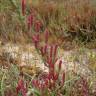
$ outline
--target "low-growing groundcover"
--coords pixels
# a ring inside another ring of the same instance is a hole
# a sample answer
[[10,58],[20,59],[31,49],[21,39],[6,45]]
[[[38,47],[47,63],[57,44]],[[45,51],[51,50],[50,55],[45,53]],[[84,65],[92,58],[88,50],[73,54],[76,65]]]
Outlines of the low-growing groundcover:
[[[13,7],[14,6],[15,11],[13,15],[12,13],[11,15],[14,16],[14,14],[19,18],[18,22],[16,22],[16,25],[20,24],[21,25],[12,27],[12,23],[10,26],[8,24],[8,28],[11,26],[12,28],[11,32],[15,29],[19,31],[20,31],[24,37],[20,38],[22,42],[27,35],[29,39],[27,42],[29,41],[34,44],[35,47],[38,53],[42,58],[43,61],[45,65],[48,69],[48,72],[43,72],[39,74],[35,74],[32,76],[24,72],[22,72],[22,67],[18,66],[15,64],[9,64],[9,66],[4,66],[0,67],[0,96],[96,96],[96,71],[94,70],[93,70],[91,75],[89,76],[82,75],[75,72],[74,70],[70,71],[63,70],[63,72],[61,71],[62,63],[63,65],[62,60],[60,60],[57,53],[58,51],[58,47],[59,47],[61,43],[57,43],[59,42],[52,40],[52,41],[49,39],[53,38],[53,33],[57,36],[61,36],[63,33],[63,31],[71,32],[71,34],[74,34],[74,32],[79,39],[78,35],[80,36],[80,40],[87,41],[85,40],[89,41],[94,38],[95,38],[95,33],[96,29],[95,28],[95,23],[96,23],[93,19],[94,23],[94,25],[90,18],[85,16],[92,15],[90,16],[95,17],[95,11],[91,10],[89,6],[88,5],[86,11],[82,9],[81,14],[75,9],[73,12],[74,7],[72,6],[68,7],[67,10],[68,13],[65,14],[70,14],[64,20],[64,18],[59,21],[58,19],[58,15],[63,15],[66,13],[59,14],[60,10],[57,7],[57,5],[52,6],[50,2],[49,5],[51,6],[48,6],[45,2],[43,6],[47,5],[49,9],[44,11],[44,14],[42,10],[40,14],[39,11],[42,9],[43,10],[41,6],[40,5],[40,10],[38,8],[39,4],[36,9],[34,6],[30,6],[30,8],[27,4],[27,0],[20,0],[21,7],[20,5],[19,7],[19,3],[14,1],[15,0],[10,0],[10,5],[11,3]],[[4,35],[5,34],[0,33],[7,38],[5,39],[14,40],[15,42],[18,37],[18,36],[16,32],[17,37],[14,37],[13,33],[10,36],[9,33]],[[60,34],[55,34],[54,32],[58,31],[56,30],[61,31]],[[65,23],[60,23],[66,21],[66,28],[63,27]],[[91,30],[92,35],[92,39],[89,35],[89,34]],[[13,23],[15,23],[15,18],[12,18]],[[58,67],[56,68],[55,66],[58,61]],[[6,23],[3,23],[5,27],[7,27]],[[54,12],[53,8],[57,8]],[[50,11],[47,15],[46,11]],[[22,30],[18,29],[22,26]],[[12,17],[8,16],[9,20]],[[10,11],[14,9],[8,8],[10,9]],[[66,6],[69,6],[67,4],[65,7],[66,10]],[[83,11],[87,13],[82,13]],[[82,33],[84,36],[80,35]],[[17,15],[15,14],[17,11]],[[92,26],[91,24],[90,22],[92,22]],[[65,37],[61,37],[61,39],[63,38]],[[5,7],[4,9],[1,10],[5,10]],[[78,4],[78,3],[79,2],[75,3]],[[76,22],[74,20],[75,18]],[[72,38],[75,36],[71,35],[73,36]],[[43,2],[45,1],[40,1]],[[86,4],[88,3],[87,1]],[[83,30],[84,32],[81,31]],[[86,35],[83,34],[88,34]]]

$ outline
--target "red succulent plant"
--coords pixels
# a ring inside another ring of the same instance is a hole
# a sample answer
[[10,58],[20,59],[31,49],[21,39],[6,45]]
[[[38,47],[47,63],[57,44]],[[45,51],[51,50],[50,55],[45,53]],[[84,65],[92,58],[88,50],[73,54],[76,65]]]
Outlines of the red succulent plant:
[[40,32],[42,26],[42,22],[40,20],[36,20],[34,26],[34,28],[36,32]]
[[27,89],[24,83],[23,79],[20,79],[18,82],[16,89],[18,95],[20,92],[22,95],[23,96],[28,96],[26,95],[27,93]]
[[32,36],[32,39],[36,49],[37,47],[38,49],[38,45],[40,40],[40,35],[38,34],[36,34]]
[[26,0],[22,0],[21,2],[22,12],[23,17],[24,16],[26,12]]
[[28,30],[30,30],[33,24],[33,21],[34,17],[31,13],[27,18]]

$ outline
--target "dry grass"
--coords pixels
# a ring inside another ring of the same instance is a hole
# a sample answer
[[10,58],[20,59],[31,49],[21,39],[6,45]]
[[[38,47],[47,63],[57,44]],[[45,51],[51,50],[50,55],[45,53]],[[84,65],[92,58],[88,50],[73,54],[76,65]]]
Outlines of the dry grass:
[[[37,1],[39,0],[34,1],[30,0],[27,2],[28,6],[28,11],[30,8],[35,10],[36,14],[38,14],[36,18],[40,19],[43,22],[44,28],[47,27],[48,27],[53,35],[53,42],[57,40],[61,44],[65,41],[63,40],[67,41],[67,40],[72,42],[72,40],[79,39],[77,40],[83,41],[85,42],[94,40],[96,36],[96,25],[95,27],[96,21],[96,8],[92,5],[91,1],[87,0],[83,1],[83,0],[78,1],[80,0],[65,1],[61,3],[62,2],[47,2],[43,0]],[[2,7],[4,8],[2,9],[6,11],[4,12],[3,13],[1,9],[0,16],[0,27],[1,25],[0,32],[0,37],[2,37],[1,39],[5,42],[9,40],[9,41],[14,42],[30,42],[31,40],[30,34],[29,34],[27,29],[26,28],[26,21],[21,21],[25,18],[20,15],[21,13],[22,12],[18,13],[18,9],[20,12],[20,1],[19,4],[16,0],[16,4],[18,4],[18,7],[14,6],[14,3],[13,3],[8,2],[8,4]],[[1,4],[2,4],[6,1],[2,1]],[[8,8],[7,9],[7,10],[4,9]]]

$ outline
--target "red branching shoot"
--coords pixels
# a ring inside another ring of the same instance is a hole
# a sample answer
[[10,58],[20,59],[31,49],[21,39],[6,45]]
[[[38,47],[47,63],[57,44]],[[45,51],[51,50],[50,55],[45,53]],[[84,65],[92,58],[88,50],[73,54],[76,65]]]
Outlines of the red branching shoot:
[[26,12],[26,0],[22,0],[21,3],[22,11],[22,15],[25,16]]
[[21,93],[22,95],[23,96],[27,96],[27,89],[23,80],[24,79],[20,79],[18,82],[18,84],[16,88],[17,94]]

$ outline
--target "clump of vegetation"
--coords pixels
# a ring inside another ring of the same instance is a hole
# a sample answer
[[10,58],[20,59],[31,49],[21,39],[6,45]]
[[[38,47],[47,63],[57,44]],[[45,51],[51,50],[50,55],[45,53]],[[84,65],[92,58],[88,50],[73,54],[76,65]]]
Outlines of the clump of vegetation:
[[[94,8],[87,2],[81,3],[84,1],[78,1],[78,0],[71,2],[72,1],[68,2],[66,0],[64,5],[60,3],[58,4],[54,2],[54,4],[49,2],[49,3],[42,1],[35,2],[36,5],[31,4],[31,0],[29,0],[29,4],[30,6],[27,5],[27,0],[23,0],[19,1],[9,0],[8,3],[8,9],[6,8],[6,4],[4,4],[3,8],[0,8],[3,10],[0,10],[1,14],[1,21],[0,25],[2,26],[0,30],[1,32],[0,34],[2,38],[6,38],[6,40],[14,41],[15,42],[22,41],[29,42],[33,43],[38,53],[42,58],[43,61],[45,65],[48,69],[48,72],[44,73],[40,73],[39,75],[30,76],[30,74],[27,74],[23,72],[19,69],[21,67],[18,67],[13,64],[11,64],[6,68],[2,66],[0,73],[0,95],[3,96],[95,96],[96,94],[96,84],[94,88],[93,84],[94,85],[96,81],[96,73],[94,69],[92,70],[93,72],[89,77],[87,76],[83,77],[81,74],[77,74],[74,70],[70,71],[63,70],[63,72],[61,71],[62,65],[62,60],[59,60],[57,53],[58,49],[58,46],[62,44],[62,43],[66,38],[70,38],[66,40],[73,40],[76,38],[81,41],[87,41],[87,42],[95,39],[96,33],[95,34],[96,28],[95,24],[96,18],[96,9]],[[89,61],[90,61],[96,58],[92,56],[91,56]],[[1,5],[6,1],[0,1]],[[56,64],[58,60],[59,61],[58,65],[56,68]],[[61,42],[57,41],[60,37]],[[42,2],[42,5],[41,3],[39,4],[38,2]],[[2,12],[5,10],[5,13]],[[94,63],[96,61],[91,62]],[[75,4],[72,3],[74,2]],[[14,8],[14,13],[13,11]],[[8,21],[11,20],[10,22]]]
[[48,2],[43,0],[37,1],[39,0],[34,1],[30,0],[26,1],[26,8],[27,6],[26,16],[23,16],[22,17],[20,8],[21,10],[20,2],[22,1],[17,1],[9,0],[8,3],[3,3],[6,1],[1,1],[1,3],[0,4],[4,6],[1,6],[0,15],[1,21],[0,26],[2,26],[0,30],[1,30],[0,35],[2,38],[6,38],[6,40],[17,42],[27,42],[31,41],[29,39],[30,36],[26,27],[26,20],[23,19],[30,13],[30,11],[34,10],[36,17],[37,18],[41,20],[44,26],[45,27],[49,28],[51,32],[51,35],[53,38],[52,42],[53,41],[55,42],[56,39],[58,39],[58,43],[63,44],[64,40],[67,42],[67,41],[78,40],[82,42],[89,42],[95,40],[96,36],[96,8],[93,3],[96,1],[91,1],[87,0],[83,1],[83,0],[62,1],[62,3],[60,2],[52,2],[48,1]]
[[95,40],[96,36],[96,25],[95,27],[96,23],[96,9],[93,5],[92,2],[91,2],[88,0],[82,1],[83,0],[78,1],[80,0],[75,0],[77,1],[70,2],[71,4],[68,3],[66,6],[67,12],[68,14],[66,20],[68,28],[67,31],[68,29],[68,31],[72,36],[77,38],[81,41],[90,42],[88,41]]

